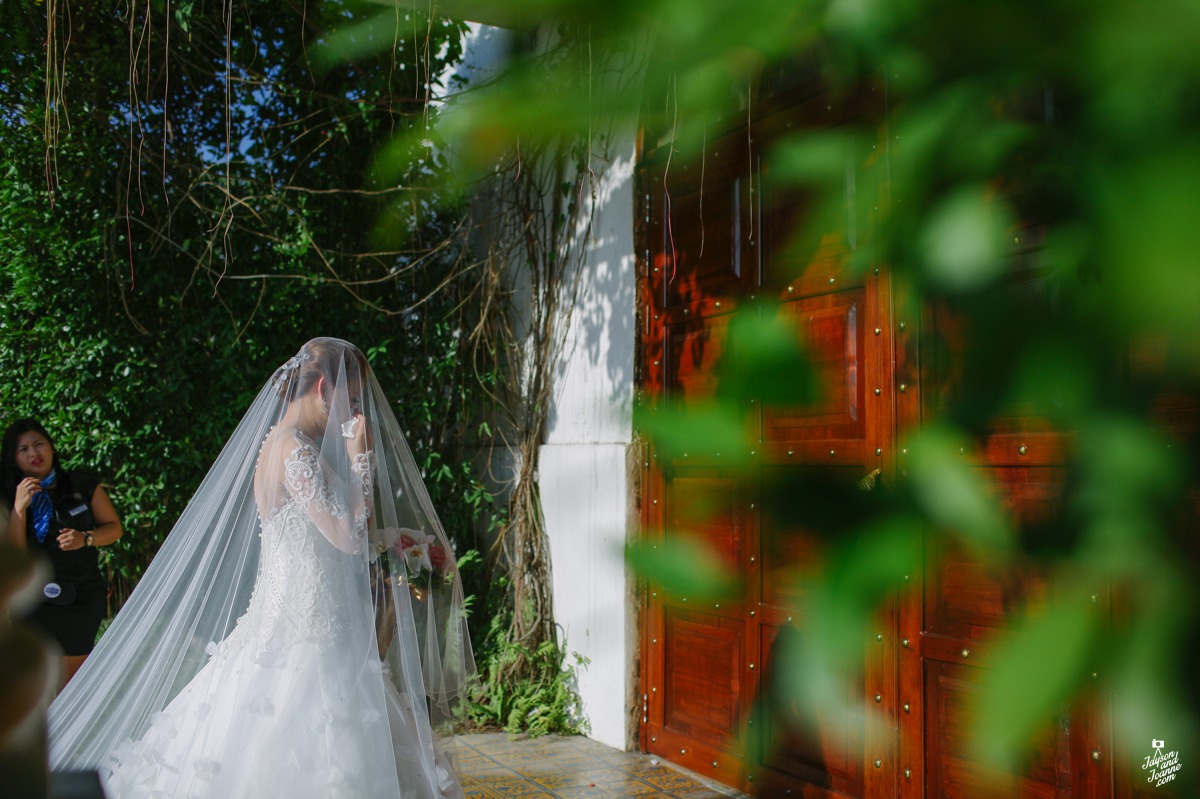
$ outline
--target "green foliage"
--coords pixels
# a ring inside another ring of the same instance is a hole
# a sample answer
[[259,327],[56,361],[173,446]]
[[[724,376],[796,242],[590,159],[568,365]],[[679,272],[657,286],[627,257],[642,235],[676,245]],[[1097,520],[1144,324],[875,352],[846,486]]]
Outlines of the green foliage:
[[[976,745],[985,756],[994,762],[1008,762],[1028,746],[1026,738],[1031,730],[1039,730],[1045,723],[1048,709],[1065,707],[1077,687],[1079,673],[1087,669],[1096,656],[1104,622],[1102,610],[1089,596],[1085,586],[1072,586],[1070,591],[1061,591],[1053,613],[1032,615],[1022,619],[992,663],[991,690],[985,693],[980,713],[985,718],[997,718],[1006,721],[989,735],[980,737]],[[1045,658],[1047,652],[1057,652],[1057,657]],[[1021,701],[1013,703],[1013,697],[1020,697]]]
[[[364,347],[406,431],[442,520],[460,550],[484,546],[476,539],[496,524],[493,498],[469,463],[469,448],[486,405],[460,354],[464,332],[474,325],[459,272],[459,198],[428,189],[404,194],[408,209],[394,224],[403,231],[404,249],[379,253],[369,246],[376,220],[392,197],[364,192],[374,151],[395,129],[421,125],[426,102],[417,88],[458,58],[461,27],[414,13],[396,38],[394,54],[313,73],[305,62],[313,31],[289,10],[266,2],[247,5],[228,34],[220,5],[192,3],[143,5],[120,19],[100,4],[70,4],[71,45],[60,109],[72,122],[52,151],[43,142],[46,9],[41,4],[4,4],[0,11],[0,252],[0,373],[6,375],[0,425],[24,415],[37,416],[55,435],[69,465],[95,471],[108,487],[127,532],[117,544],[102,549],[114,612],[132,588],[265,378],[312,335],[342,336]],[[354,20],[358,7],[332,2],[310,11],[306,23],[319,29]],[[130,27],[143,36],[130,85]],[[439,168],[431,158],[416,168],[427,179]]]
[[[1197,454],[1189,420],[1170,442],[1156,432],[1174,397],[1200,395],[1200,273],[1194,263],[1200,237],[1195,215],[1200,189],[1200,52],[1186,33],[1200,24],[1200,6],[1190,0],[1157,3],[985,0],[751,2],[719,7],[669,0],[598,5],[574,0],[546,0],[517,8],[484,3],[493,18],[553,22],[557,36],[580,35],[595,52],[647,53],[639,74],[614,87],[592,82],[586,104],[557,92],[573,74],[535,88],[527,54],[454,117],[445,136],[465,152],[464,163],[489,163],[497,148],[539,131],[585,136],[596,116],[641,127],[647,142],[669,142],[681,160],[724,121],[757,105],[758,77],[814,65],[834,96],[855,96],[868,75],[882,90],[875,113],[833,129],[798,131],[764,154],[770,190],[806,193],[814,213],[795,241],[795,262],[838,225],[871,232],[851,244],[850,269],[887,268],[899,303],[915,297],[946,310],[962,323],[961,379],[949,383],[941,341],[923,340],[921,367],[939,391],[924,430],[907,431],[905,479],[868,499],[814,477],[762,487],[786,525],[821,533],[826,570],[798,575],[812,601],[800,641],[783,647],[796,654],[781,667],[797,698],[829,694],[848,640],[865,641],[876,606],[897,591],[898,564],[916,568],[920,542],[930,530],[938,546],[965,547],[999,573],[1018,566],[1046,576],[1050,601],[1023,609],[999,668],[986,671],[978,725],[981,751],[1002,766],[1020,760],[1039,726],[1092,686],[1095,671],[1112,697],[1115,733],[1138,748],[1165,734],[1186,750],[1200,742],[1200,699],[1191,677],[1200,627],[1193,577],[1200,568],[1192,532]],[[746,415],[745,387],[785,404],[810,398],[811,381],[763,384],[738,356],[759,353],[771,365],[789,334],[768,329],[771,310],[746,302],[731,330],[711,403],[641,409],[637,421],[666,455],[719,452],[736,466],[758,439]],[[1060,513],[1037,526],[1014,524],[968,456],[988,434],[990,422],[1017,408],[1073,434]],[[1099,625],[1089,600],[1111,591],[1130,605],[1111,627]],[[634,558],[652,579],[675,579],[669,559]]]
[[[362,346],[400,419],[440,518],[456,547],[477,645],[503,596],[490,591],[491,571],[481,559],[505,516],[476,462],[475,444],[491,439],[491,395],[500,377],[463,353],[480,314],[462,260],[467,256],[462,193],[439,185],[440,155],[420,146],[404,168],[381,175],[373,156],[391,136],[427,137],[428,93],[459,57],[463,25],[420,13],[385,13],[387,53],[358,48],[352,60],[324,56],[352,46],[379,8],[355,2],[318,3],[301,15],[288,6],[258,2],[241,8],[229,30],[220,3],[144,4],[120,19],[100,4],[70,4],[72,38],[63,99],[72,124],[52,151],[43,142],[46,10],[42,4],[0,5],[0,252],[0,373],[7,374],[0,423],[35,415],[55,434],[69,465],[100,474],[123,520],[126,536],[101,552],[110,585],[110,613],[119,609],[265,378],[314,334],[344,337]],[[529,711],[530,724],[564,730],[566,722]],[[135,82],[130,84],[130,30],[139,32]],[[550,696],[546,707],[566,707],[568,695]],[[564,680],[548,680],[549,691],[566,691]],[[490,658],[487,644],[475,647],[482,662]],[[554,653],[537,652],[538,664],[549,663]]]
[[[512,611],[505,605],[490,618],[486,631],[479,640],[481,656],[479,660],[480,682],[463,709],[463,721],[472,726],[486,729],[498,727],[511,734],[524,732],[535,736],[549,734],[577,734],[583,732],[585,725],[577,689],[577,672],[590,662],[575,652],[570,663],[566,643],[545,642],[534,649],[508,640]],[[528,678],[513,682],[501,678],[518,658],[529,662]],[[498,588],[502,590],[504,581],[499,581]]]
[[1009,524],[982,475],[976,470],[964,467],[963,453],[970,442],[964,436],[944,427],[930,426],[917,433],[908,443],[911,494],[927,522],[951,533],[964,542],[981,562],[1002,566],[1009,556],[1013,545],[1013,536]]
[[654,575],[655,581],[664,591],[699,600],[721,600],[737,595],[741,589],[740,583],[709,548],[688,537],[668,535],[654,542],[631,542],[626,549],[626,559],[635,570]]
[[[1053,603],[1027,610],[985,688],[980,747],[998,762],[1017,760],[1040,722],[1055,716],[1095,671],[1106,675],[1120,735],[1138,744],[1162,736],[1195,750],[1200,701],[1190,679],[1200,628],[1192,577],[1200,566],[1185,522],[1197,458],[1193,440],[1162,441],[1151,418],[1158,397],[1200,393],[1199,226],[1193,221],[1200,187],[1200,50],[1193,41],[1200,10],[1195,2],[956,0],[747,2],[712,7],[676,0],[606,2],[471,3],[517,28],[553,20],[557,34],[585,36],[589,50],[649,55],[631,79],[591,82],[582,102],[577,62],[557,76],[527,53],[431,132],[413,68],[407,93],[384,88],[396,74],[366,46],[378,32],[361,27],[322,42],[357,54],[352,64],[332,58],[318,77],[307,70],[304,34],[287,11],[262,2],[244,8],[259,35],[231,40],[238,81],[224,76],[224,21],[209,4],[179,3],[171,84],[142,81],[131,105],[125,40],[98,11],[73,9],[92,35],[74,40],[67,88],[72,130],[51,156],[60,181],[50,206],[41,144],[41,5],[0,5],[1,163],[0,369],[9,376],[4,412],[39,414],[81,458],[108,478],[133,534],[113,554],[132,577],[228,431],[248,389],[311,333],[342,335],[373,347],[379,372],[404,389],[404,418],[444,512],[458,531],[479,511],[495,520],[487,491],[439,449],[456,432],[480,429],[466,381],[456,381],[454,322],[438,327],[453,303],[395,318],[378,309],[414,306],[441,283],[408,282],[412,257],[358,258],[367,228],[383,212],[398,247],[440,238],[450,219],[418,196],[385,194],[376,203],[328,192],[353,175],[386,192],[399,183],[428,187],[448,179],[447,202],[457,201],[462,182],[424,141],[452,146],[468,176],[531,132],[586,137],[598,114],[644,128],[647,142],[670,136],[681,158],[755,94],[756,75],[815,62],[832,91],[850,93],[866,74],[881,76],[889,98],[880,118],[794,136],[766,154],[773,189],[811,191],[814,223],[797,234],[796,249],[812,248],[835,218],[868,232],[849,259],[853,269],[887,265],[898,294],[942,304],[963,320],[969,359],[960,385],[948,387],[935,424],[913,434],[906,483],[861,497],[815,480],[763,487],[792,524],[822,533],[830,570],[802,576],[817,620],[782,669],[798,697],[821,694],[851,641],[865,637],[873,610],[928,529],[942,545],[967,546],[999,569],[1020,561],[1047,575]],[[956,457],[987,433],[989,420],[1017,406],[1075,434],[1062,512],[1046,526],[1014,529],[967,459]],[[665,449],[746,453],[745,393],[758,382],[755,363],[726,360],[713,404],[638,416]],[[509,650],[485,637],[484,677],[508,657],[545,661],[547,678],[518,692],[559,708],[564,651]],[[751,321],[733,326],[728,353],[763,353],[762,374],[787,354],[784,331]],[[402,64],[444,45],[446,63],[457,58],[455,27],[432,24],[412,12],[414,35],[399,35]],[[1042,244],[1018,266],[1035,290],[1020,296],[1005,289],[1013,220],[1036,221]],[[1112,629],[1098,627],[1083,597],[1110,589],[1129,599],[1128,614]],[[518,705],[497,683],[472,712],[506,725]],[[319,29],[338,19],[388,21],[331,1],[312,20]],[[814,388],[801,369],[793,385],[768,385],[776,402],[804,401]],[[332,318],[312,321],[305,308],[319,298]],[[858,200],[847,210],[842,184],[850,171]],[[376,162],[371,155],[394,129],[396,143]],[[1051,640],[1061,658],[1034,657]]]

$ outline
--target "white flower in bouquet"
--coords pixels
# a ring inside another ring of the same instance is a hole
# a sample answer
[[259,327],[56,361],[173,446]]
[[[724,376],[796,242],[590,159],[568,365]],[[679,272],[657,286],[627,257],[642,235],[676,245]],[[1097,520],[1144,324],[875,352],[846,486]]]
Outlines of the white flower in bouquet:
[[370,531],[368,535],[369,548],[371,555],[370,559],[373,563],[383,553],[392,548],[401,535],[401,528],[377,528]]
[[400,536],[403,543],[407,539],[412,542],[403,547],[402,551],[410,576],[420,575],[424,571],[433,572],[434,568],[431,558],[431,548],[435,542],[434,536],[424,534],[418,531],[407,531]]

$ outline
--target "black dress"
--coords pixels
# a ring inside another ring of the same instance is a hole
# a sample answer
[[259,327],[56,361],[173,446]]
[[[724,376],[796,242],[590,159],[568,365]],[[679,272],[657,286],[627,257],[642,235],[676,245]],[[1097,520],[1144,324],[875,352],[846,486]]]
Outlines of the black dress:
[[38,542],[31,511],[26,515],[26,537],[30,552],[42,552],[53,566],[53,576],[43,589],[43,600],[27,618],[27,622],[43,630],[57,641],[66,656],[86,655],[91,652],[105,611],[106,585],[98,564],[98,550],[93,546],[65,552],[58,547],[57,538],[64,527],[84,532],[94,530],[95,524],[90,501],[99,483],[87,472],[71,471],[60,475],[57,485],[49,491],[54,511],[44,541]]

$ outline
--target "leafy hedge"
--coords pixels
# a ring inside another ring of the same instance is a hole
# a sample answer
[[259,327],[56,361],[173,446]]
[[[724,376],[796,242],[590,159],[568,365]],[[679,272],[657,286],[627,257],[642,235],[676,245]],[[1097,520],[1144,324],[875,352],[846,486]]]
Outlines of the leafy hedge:
[[[250,3],[229,40],[233,63],[226,67],[221,8],[188,3],[186,20],[149,5],[127,20],[99,5],[74,4],[62,107],[71,124],[49,155],[45,144],[45,8],[5,3],[0,13],[0,372],[4,375],[0,425],[27,414],[45,422],[72,466],[91,469],[107,484],[128,532],[105,552],[113,610],[126,597],[265,378],[312,335],[332,335],[354,341],[366,350],[425,470],[435,504],[461,551],[477,546],[476,530],[486,530],[494,512],[489,493],[465,460],[481,414],[473,378],[465,379],[458,351],[473,310],[461,302],[465,278],[455,278],[463,248],[449,245],[461,211],[449,194],[405,193],[406,207],[369,191],[373,153],[397,126],[421,124],[421,77],[383,57],[317,72],[309,68],[310,34],[286,8]],[[432,36],[431,75],[457,58],[459,27],[422,19],[418,34]],[[129,25],[146,34],[138,84],[130,85]],[[380,253],[375,226],[388,213],[405,246]],[[335,2],[311,17],[319,25],[350,13]],[[432,160],[421,167],[427,178],[439,169]],[[233,146],[225,164],[226,123]],[[226,96],[226,73],[239,77]]]

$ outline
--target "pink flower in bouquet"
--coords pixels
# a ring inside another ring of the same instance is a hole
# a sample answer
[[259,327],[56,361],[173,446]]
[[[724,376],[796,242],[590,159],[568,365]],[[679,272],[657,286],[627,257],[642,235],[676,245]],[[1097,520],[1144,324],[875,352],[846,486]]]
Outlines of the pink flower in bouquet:
[[393,554],[403,557],[415,546],[425,544],[426,535],[421,531],[409,528],[389,528],[390,534],[389,538],[390,542],[389,548]]
[[421,531],[408,528],[397,528],[398,536],[391,548],[393,553],[403,558],[405,562],[409,576],[414,578],[424,571],[433,571],[433,565],[430,558],[429,547],[436,540],[433,536],[425,534]]
[[429,559],[434,570],[440,573],[444,572],[447,562],[447,554],[445,549],[441,546],[437,544],[429,544]]
[[435,536],[410,528],[386,528],[375,533],[372,539],[377,552],[389,551],[394,558],[402,559],[409,577],[414,580],[427,572],[445,576],[450,559],[445,547],[437,543]]

